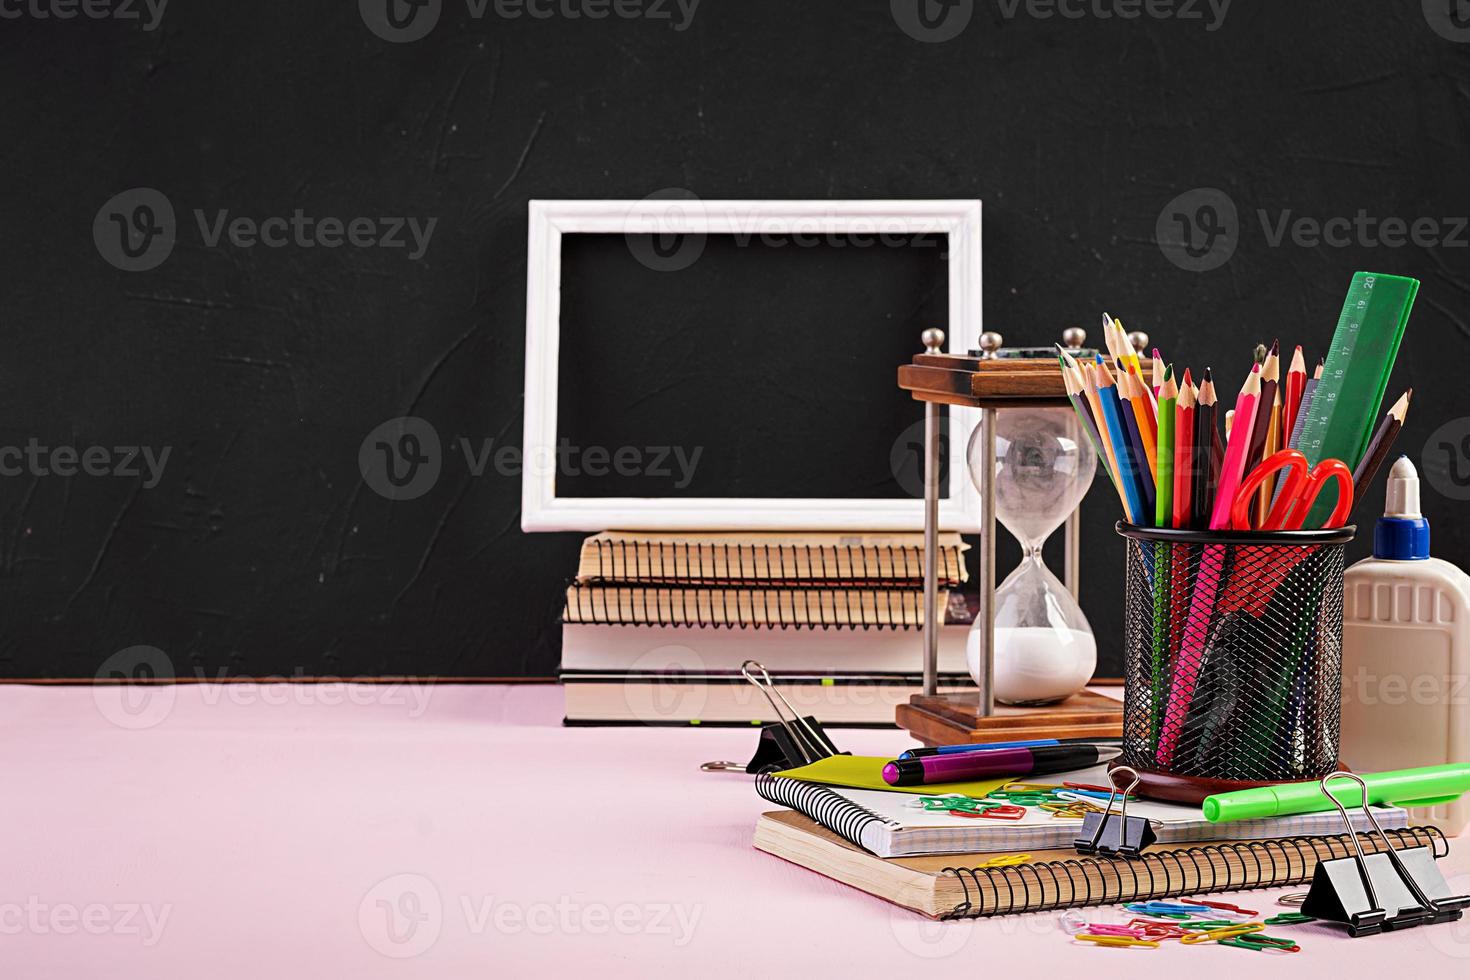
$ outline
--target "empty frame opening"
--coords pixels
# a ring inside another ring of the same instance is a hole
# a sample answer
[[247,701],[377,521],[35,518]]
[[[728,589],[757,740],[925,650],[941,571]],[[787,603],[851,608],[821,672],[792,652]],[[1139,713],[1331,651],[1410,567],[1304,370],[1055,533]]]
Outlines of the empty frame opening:
[[921,495],[922,406],[896,385],[896,367],[911,360],[925,327],[948,328],[947,238],[938,234],[797,236],[759,233],[750,235],[648,236],[613,234],[565,234],[562,239],[556,494],[562,498],[765,498],[910,499]]

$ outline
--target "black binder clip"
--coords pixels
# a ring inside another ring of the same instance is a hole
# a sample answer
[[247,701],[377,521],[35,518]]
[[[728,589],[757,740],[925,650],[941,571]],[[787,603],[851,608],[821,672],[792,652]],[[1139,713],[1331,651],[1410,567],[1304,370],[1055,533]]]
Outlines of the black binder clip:
[[[1080,854],[1132,858],[1140,856],[1141,851],[1156,841],[1156,833],[1146,817],[1127,817],[1127,799],[1140,782],[1136,769],[1120,765],[1110,770],[1109,779],[1112,790],[1103,813],[1088,813],[1084,818],[1081,835],[1074,841],[1074,847]],[[1113,813],[1113,803],[1120,793],[1116,776],[1123,771],[1132,776],[1132,782],[1122,791],[1119,813]]]
[[[1434,852],[1428,845],[1397,851],[1382,829],[1368,803],[1368,793],[1364,781],[1353,773],[1338,771],[1321,780],[1322,792],[1335,804],[1340,813],[1356,855],[1318,862],[1309,891],[1301,907],[1302,914],[1346,925],[1352,937],[1371,935],[1387,930],[1458,920],[1470,901],[1470,896],[1454,896],[1436,865]],[[1362,791],[1363,810],[1373,830],[1383,842],[1384,851],[1365,856],[1344,804],[1330,791],[1329,780],[1341,777],[1354,780]]]
[[757,751],[745,766],[732,762],[708,762],[701,765],[701,770],[709,772],[738,771],[754,774],[766,769],[782,770],[807,765],[827,757],[846,753],[840,752],[814,716],[801,716],[779,690],[775,689],[767,670],[755,660],[746,660],[741,667],[742,676],[763,693],[773,710],[778,721],[762,725]]

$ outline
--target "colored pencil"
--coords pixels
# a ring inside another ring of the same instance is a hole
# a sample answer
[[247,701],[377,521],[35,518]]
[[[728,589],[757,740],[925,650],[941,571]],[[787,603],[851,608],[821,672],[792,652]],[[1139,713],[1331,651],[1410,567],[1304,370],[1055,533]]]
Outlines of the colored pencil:
[[1115,320],[1104,313],[1105,337],[1108,341],[1109,352],[1115,361],[1120,362],[1125,367],[1126,371],[1143,383],[1143,387],[1148,396],[1150,408],[1156,412],[1156,402],[1151,391],[1142,376],[1140,357],[1129,339],[1121,320]]
[[[1209,629],[1225,562],[1225,545],[1209,544],[1203,550],[1166,706],[1157,753],[1159,765],[1170,765],[1200,676]],[[1210,529],[1221,530],[1228,528],[1230,506],[1240,481],[1244,462],[1254,427],[1256,403],[1260,395],[1260,365],[1255,365],[1242,388],[1236,404],[1236,421],[1226,448]]]
[[1190,379],[1190,371],[1186,369],[1176,405],[1176,418],[1174,429],[1175,454],[1172,526],[1181,529],[1190,528],[1192,521],[1191,504],[1194,480],[1193,460],[1194,430],[1197,393]]
[[1157,481],[1157,424],[1153,409],[1145,393],[1146,385],[1139,379],[1123,369],[1123,362],[1118,362],[1120,373],[1117,380],[1120,396],[1125,398],[1133,414],[1133,419],[1139,435],[1139,443],[1144,453],[1149,481]]
[[1081,381],[1075,370],[1075,363],[1068,365],[1068,356],[1059,350],[1059,357],[1066,394],[1086,434],[1092,443],[1100,459],[1104,458],[1098,430],[1089,404],[1081,393]]
[[1245,466],[1253,440],[1256,423],[1256,409],[1261,393],[1261,369],[1259,365],[1252,369],[1238,395],[1236,406],[1236,421],[1226,447],[1210,525],[1210,530],[1228,530],[1230,526],[1230,513],[1234,498],[1245,473]]
[[1354,471],[1354,505],[1362,499],[1389,452],[1404,423],[1413,389],[1409,388],[1390,409],[1370,440],[1367,450]]
[[1155,347],[1152,350],[1152,361],[1151,370],[1152,376],[1151,383],[1155,396],[1159,397],[1168,369],[1164,364],[1159,348]]
[[1156,507],[1155,516],[1156,526],[1162,528],[1173,527],[1173,508],[1176,408],[1179,395],[1177,385],[1172,376],[1172,368],[1165,368],[1162,383],[1158,392],[1158,402],[1159,406],[1156,481]]
[[1095,393],[1090,398],[1086,390],[1086,381],[1077,362],[1058,346],[1064,383],[1069,398],[1086,434],[1093,445],[1099,461],[1114,486],[1126,514],[1127,502],[1117,478],[1110,446],[1103,433],[1105,424],[1098,416]]
[[1260,395],[1255,404],[1251,433],[1243,471],[1248,473],[1262,461],[1269,428],[1269,417],[1279,382],[1279,341],[1273,344],[1260,368],[1259,376],[1260,386]]
[[1307,379],[1302,347],[1297,345],[1293,354],[1286,377],[1284,388],[1282,423],[1282,445],[1289,445],[1297,422]]
[[1146,519],[1141,496],[1138,490],[1138,473],[1134,465],[1123,430],[1122,417],[1122,407],[1119,402],[1115,384],[1105,365],[1100,363],[1096,369],[1096,383],[1098,395],[1109,436],[1117,459],[1119,481],[1123,484],[1129,521],[1141,527]]
[[1128,502],[1123,485],[1115,448],[1107,425],[1098,391],[1094,365],[1090,363],[1078,365],[1083,384],[1083,394],[1091,408],[1092,414],[1097,423],[1100,438],[1106,454],[1106,460],[1120,498],[1125,514],[1129,511]]
[[1120,414],[1125,437],[1128,441],[1128,454],[1134,462],[1137,482],[1145,522],[1152,518],[1155,507],[1154,479],[1148,459],[1136,409],[1132,408],[1135,400],[1123,398],[1122,392],[1125,384],[1132,388],[1132,383],[1125,373],[1118,379],[1116,384],[1120,399]]
[[1217,395],[1210,368],[1206,368],[1196,407],[1196,425],[1193,452],[1194,487],[1191,502],[1191,529],[1204,530],[1207,525],[1213,504],[1214,477],[1212,459],[1216,427]]
[[[1269,458],[1276,452],[1283,447],[1281,443],[1281,421],[1282,405],[1280,385],[1273,394],[1273,402],[1267,417],[1267,434],[1263,451],[1263,460]],[[1257,526],[1263,525],[1271,506],[1273,494],[1277,480],[1273,477],[1264,482],[1257,494],[1256,511]]]
[[1288,446],[1294,449],[1299,448],[1300,441],[1305,428],[1302,423],[1308,416],[1320,378],[1308,378],[1305,383],[1299,407],[1297,411],[1297,422],[1294,426]]

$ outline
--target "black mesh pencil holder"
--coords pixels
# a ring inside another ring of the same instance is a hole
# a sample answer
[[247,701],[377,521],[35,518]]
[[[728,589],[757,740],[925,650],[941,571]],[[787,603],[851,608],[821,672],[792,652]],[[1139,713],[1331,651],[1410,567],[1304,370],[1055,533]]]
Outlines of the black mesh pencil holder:
[[1145,795],[1195,804],[1212,793],[1288,781],[1316,780],[1338,769],[1340,710],[1344,551],[1356,528],[1282,532],[1204,532],[1142,528],[1119,522],[1117,530],[1126,540],[1124,751],[1120,762],[1138,770]]

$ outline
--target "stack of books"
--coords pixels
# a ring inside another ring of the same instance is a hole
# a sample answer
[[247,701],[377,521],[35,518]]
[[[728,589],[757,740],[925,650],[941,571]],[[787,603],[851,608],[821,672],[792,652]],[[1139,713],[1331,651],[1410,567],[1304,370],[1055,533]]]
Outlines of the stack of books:
[[[1371,855],[1391,840],[1396,848],[1428,847],[1434,856],[1445,853],[1443,835],[1431,828],[1409,826],[1407,810],[1378,804],[1373,811],[1385,835],[1372,834],[1366,813],[1353,809],[1346,824],[1335,810],[1212,824],[1199,807],[1142,800],[1128,802],[1128,816],[1147,818],[1159,841],[1132,860],[1080,856],[1072,845],[1082,833],[1082,824],[1027,805],[1023,817],[1009,821],[976,820],[911,805],[924,789],[873,791],[819,784],[778,774],[757,776],[756,789],[764,799],[790,809],[768,812],[758,818],[753,845],[758,849],[931,918],[976,917],[1107,905],[1235,890],[1299,886],[1312,880],[1319,861],[1347,857],[1355,852],[1349,828],[1360,836],[1356,843]],[[1101,767],[1026,779],[1048,785],[1107,784],[1107,769]],[[936,784],[929,792],[947,793],[954,784]]]
[[[584,541],[577,575],[566,595],[561,678],[565,685],[567,724],[749,724],[777,720],[764,696],[740,676],[742,662],[758,660],[796,710],[825,724],[893,726],[894,708],[922,689],[922,535],[603,532]],[[941,627],[939,664],[941,688],[950,692],[972,687],[965,665],[965,643],[973,613],[957,590],[966,581],[962,542],[958,535],[941,535],[939,578],[946,623]]]

